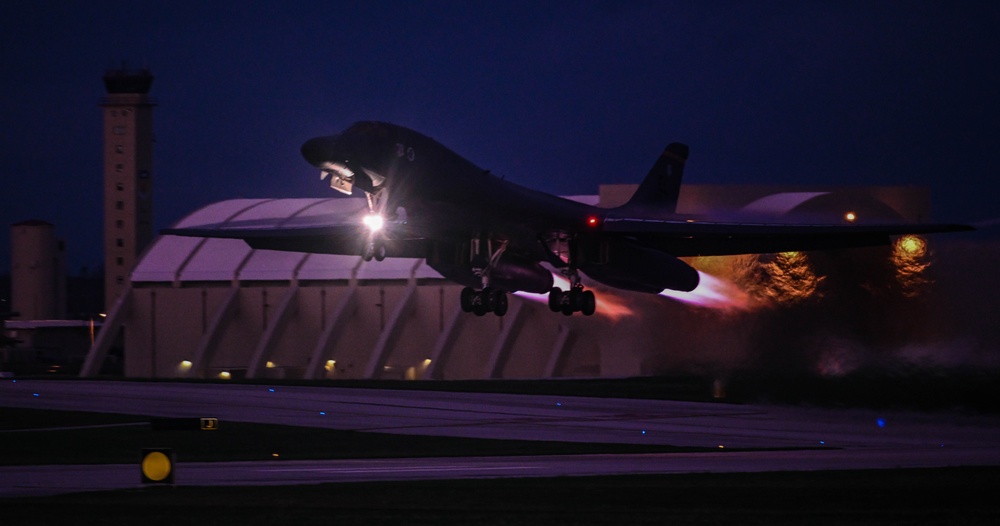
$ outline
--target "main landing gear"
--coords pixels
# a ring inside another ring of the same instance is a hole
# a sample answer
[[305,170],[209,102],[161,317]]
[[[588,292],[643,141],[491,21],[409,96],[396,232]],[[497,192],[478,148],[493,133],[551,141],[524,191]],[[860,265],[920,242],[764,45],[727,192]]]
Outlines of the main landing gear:
[[477,290],[471,287],[464,287],[461,293],[460,299],[461,307],[464,312],[469,312],[473,313],[477,316],[483,316],[491,311],[497,316],[504,316],[508,310],[508,300],[506,292],[490,287],[486,287],[481,290]]
[[596,299],[593,292],[584,289],[578,271],[572,261],[569,268],[563,271],[570,281],[570,290],[565,291],[555,286],[550,291],[548,301],[550,310],[554,312],[561,312],[568,317],[576,312],[580,312],[587,316],[594,315],[596,308]]
[[565,315],[569,316],[576,312],[581,312],[586,316],[590,316],[594,314],[596,307],[596,299],[594,293],[589,290],[585,290],[580,284],[572,287],[569,291],[564,291],[557,287],[552,288],[549,294],[549,307],[552,312],[561,312]]
[[503,239],[495,249],[493,242],[489,236],[474,236],[471,241],[469,256],[473,273],[481,279],[483,288],[464,287],[461,293],[460,304],[463,311],[473,313],[479,317],[491,312],[498,316],[504,316],[508,310],[508,301],[507,294],[504,290],[496,288],[490,286],[490,273],[496,266],[500,258],[506,249],[508,242]]

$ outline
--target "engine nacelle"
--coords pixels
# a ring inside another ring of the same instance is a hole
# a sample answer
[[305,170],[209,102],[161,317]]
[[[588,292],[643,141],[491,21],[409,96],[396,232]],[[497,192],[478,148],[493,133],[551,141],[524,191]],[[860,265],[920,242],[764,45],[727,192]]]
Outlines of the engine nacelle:
[[669,254],[642,246],[625,239],[601,239],[596,246],[585,247],[584,261],[580,268],[586,275],[597,281],[613,287],[643,292],[658,293],[665,289],[689,292],[698,286],[699,280],[698,272],[684,262]]
[[548,293],[553,286],[553,276],[551,272],[545,269],[538,264],[522,261],[510,261],[502,257],[490,273],[490,281],[492,286],[509,291],[522,291],[534,293]]
[[[507,253],[505,253],[490,272],[489,280],[491,286],[508,292],[521,291],[536,293],[548,293],[553,285],[553,274],[533,261]],[[446,278],[469,287],[478,288],[482,286],[482,278],[474,271],[468,260],[469,244],[463,243],[436,242],[430,245],[426,258],[427,264]]]

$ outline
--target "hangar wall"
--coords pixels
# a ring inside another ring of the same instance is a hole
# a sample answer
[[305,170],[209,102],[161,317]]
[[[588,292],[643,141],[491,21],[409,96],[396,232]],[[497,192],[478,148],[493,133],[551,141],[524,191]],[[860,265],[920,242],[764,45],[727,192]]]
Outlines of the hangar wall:
[[462,312],[458,300],[461,287],[442,279],[389,279],[360,282],[314,282],[302,284],[275,282],[240,283],[224,286],[204,283],[178,287],[134,284],[121,320],[126,377],[155,378],[347,378],[422,379],[529,378],[572,376],[598,376],[609,370],[621,375],[642,373],[639,362],[624,363],[612,338],[607,338],[611,320],[570,318],[550,312],[545,304],[512,295],[508,315],[476,317]]

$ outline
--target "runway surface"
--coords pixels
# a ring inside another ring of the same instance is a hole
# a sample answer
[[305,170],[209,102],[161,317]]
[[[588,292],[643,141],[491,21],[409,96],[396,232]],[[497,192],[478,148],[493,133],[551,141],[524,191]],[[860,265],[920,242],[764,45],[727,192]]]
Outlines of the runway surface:
[[[305,461],[178,463],[176,474],[177,485],[303,484],[357,481],[500,477],[532,477],[664,473],[794,471],[1000,465],[1000,417],[907,413],[645,400],[368,389],[96,381],[4,380],[0,382],[0,406],[135,414],[168,417],[215,417],[225,421],[268,423],[386,433],[600,443],[653,444],[715,448],[711,453],[628,454]],[[0,498],[134,487],[139,486],[137,465],[0,467]],[[783,451],[731,451],[742,448],[797,448]]]

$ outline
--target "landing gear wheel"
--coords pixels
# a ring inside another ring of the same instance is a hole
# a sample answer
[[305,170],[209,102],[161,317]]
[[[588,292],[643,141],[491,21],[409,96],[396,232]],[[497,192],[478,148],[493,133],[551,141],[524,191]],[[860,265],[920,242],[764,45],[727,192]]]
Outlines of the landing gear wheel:
[[580,312],[586,316],[590,316],[594,314],[596,309],[596,298],[593,292],[585,289],[581,286],[574,286],[570,291],[563,291],[556,286],[550,290],[548,301],[549,307],[553,312],[562,312],[564,315],[569,316],[576,312]]
[[460,296],[460,304],[463,312],[473,312],[475,299],[477,292],[471,287],[466,287],[462,289]]
[[548,303],[549,307],[552,312],[558,312],[562,310],[563,295],[563,291],[557,287],[553,287],[550,291],[548,299]]
[[372,260],[373,258],[377,261],[382,261],[386,258],[387,254],[385,243],[379,239],[373,239],[366,244],[362,254],[363,259],[367,262]]
[[569,298],[568,304],[574,312],[581,310],[583,294],[583,288],[574,288],[568,292]]
[[501,317],[507,313],[508,309],[508,301],[507,294],[502,291],[495,291],[495,298],[494,307],[493,311],[496,316]]
[[580,310],[585,316],[590,316],[594,314],[596,309],[596,299],[594,293],[589,290],[585,290],[582,294]]
[[482,290],[478,291],[471,287],[466,287],[462,289],[460,297],[460,305],[463,311],[473,313],[477,316],[482,316],[491,312],[498,316],[503,316],[507,313],[509,306],[507,295],[505,291],[487,287]]
[[497,295],[498,291],[490,287],[486,287],[481,291],[479,293],[481,298],[481,302],[485,305],[487,312],[494,312],[496,307]]

